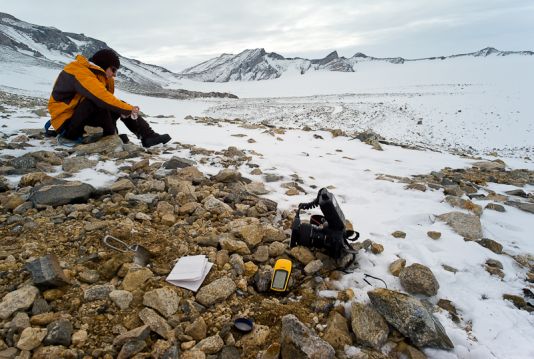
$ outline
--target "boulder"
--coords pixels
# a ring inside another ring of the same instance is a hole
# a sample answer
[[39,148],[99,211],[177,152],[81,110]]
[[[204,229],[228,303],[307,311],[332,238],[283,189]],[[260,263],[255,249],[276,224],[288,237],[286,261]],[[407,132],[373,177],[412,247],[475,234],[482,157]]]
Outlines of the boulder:
[[223,277],[214,281],[200,289],[196,296],[196,300],[201,304],[205,306],[210,306],[216,302],[224,300],[234,293],[236,289],[236,285],[231,279],[227,277]]
[[452,349],[454,346],[438,319],[434,317],[420,301],[410,295],[387,289],[381,288],[367,292],[373,306],[386,320],[390,324],[406,337],[410,338],[413,343],[419,347],[423,347],[428,346],[443,349]]
[[357,342],[366,346],[379,350],[386,343],[389,332],[389,328],[385,319],[371,306],[356,302],[353,302],[351,309],[351,326],[356,338]]
[[281,342],[281,349],[280,353],[282,359],[305,359],[309,358],[316,359],[331,359],[335,358],[335,350],[331,345],[319,337],[310,329],[298,320],[296,316],[292,314],[289,314],[282,317]]
[[94,187],[88,184],[76,181],[69,182],[67,181],[62,181],[62,183],[51,184],[47,185],[47,184],[36,187],[32,191],[28,199],[36,206],[58,206],[73,203],[85,203],[95,191]]
[[406,291],[413,294],[423,294],[429,296],[436,295],[439,288],[439,284],[429,267],[416,263],[402,269],[399,274],[399,277],[401,284]]
[[458,212],[450,212],[437,216],[437,219],[446,222],[455,232],[464,237],[471,240],[476,239],[482,238],[482,229],[479,217],[475,215]]

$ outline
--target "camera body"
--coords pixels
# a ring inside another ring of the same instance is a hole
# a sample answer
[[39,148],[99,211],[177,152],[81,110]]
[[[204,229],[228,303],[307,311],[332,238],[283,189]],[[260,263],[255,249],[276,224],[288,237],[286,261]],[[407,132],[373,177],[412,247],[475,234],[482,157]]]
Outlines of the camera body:
[[[328,255],[335,259],[339,259],[352,250],[346,239],[356,233],[356,240],[359,235],[357,232],[346,230],[344,215],[337,202],[333,194],[329,192],[325,187],[318,191],[318,197],[312,202],[299,204],[296,216],[293,222],[290,247],[301,245],[312,248],[324,249]],[[300,210],[313,208],[319,206],[323,215],[315,215],[311,216],[310,223],[305,223],[300,220]]]

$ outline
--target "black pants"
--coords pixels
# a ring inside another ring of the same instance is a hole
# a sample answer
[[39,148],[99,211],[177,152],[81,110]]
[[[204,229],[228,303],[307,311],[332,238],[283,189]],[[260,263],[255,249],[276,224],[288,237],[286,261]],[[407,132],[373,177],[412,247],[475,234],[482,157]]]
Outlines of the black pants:
[[117,133],[117,126],[116,122],[120,118],[128,129],[139,138],[147,138],[156,134],[145,120],[141,116],[134,120],[130,118],[122,118],[119,113],[100,108],[92,101],[85,99],[77,106],[72,117],[64,123],[58,131],[61,134],[64,130],[63,136],[71,140],[75,140],[83,136],[85,126],[98,127],[102,127],[104,136],[112,135]]

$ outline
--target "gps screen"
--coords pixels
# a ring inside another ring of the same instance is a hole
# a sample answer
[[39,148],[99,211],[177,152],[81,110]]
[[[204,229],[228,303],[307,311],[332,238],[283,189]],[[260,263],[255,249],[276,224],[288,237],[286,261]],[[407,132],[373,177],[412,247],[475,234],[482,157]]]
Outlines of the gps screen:
[[272,287],[278,289],[284,289],[286,280],[288,273],[287,271],[283,270],[277,270],[275,273],[272,284]]

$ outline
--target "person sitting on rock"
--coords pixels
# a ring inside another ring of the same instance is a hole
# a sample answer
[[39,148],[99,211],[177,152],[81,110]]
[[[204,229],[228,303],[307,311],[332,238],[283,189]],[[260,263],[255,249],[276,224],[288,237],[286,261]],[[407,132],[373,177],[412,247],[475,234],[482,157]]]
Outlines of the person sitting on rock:
[[[120,61],[116,52],[111,49],[103,49],[96,52],[89,60],[81,55],[77,55],[75,61],[67,64],[59,75],[55,83],[49,100],[48,109],[51,116],[50,123],[59,135],[58,142],[71,147],[82,142],[85,126],[102,127],[104,136],[112,135],[117,133],[117,121],[120,117],[127,128],[139,138],[144,148],[166,143],[172,138],[167,134],[159,134],[153,131],[149,124],[139,115],[139,107],[130,105],[114,96],[114,79],[120,66]],[[122,142],[128,142],[127,135],[121,135]]]

